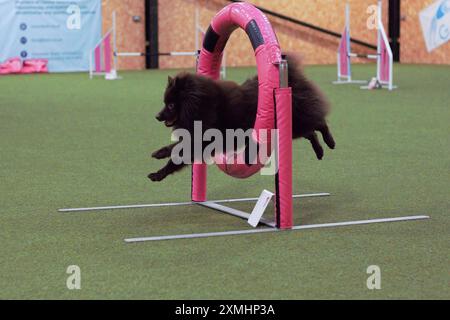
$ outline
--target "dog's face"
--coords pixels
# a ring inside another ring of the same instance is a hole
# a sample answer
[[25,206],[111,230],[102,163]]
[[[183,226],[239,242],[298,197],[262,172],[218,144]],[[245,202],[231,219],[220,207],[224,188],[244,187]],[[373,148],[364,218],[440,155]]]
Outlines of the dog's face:
[[214,127],[217,117],[217,105],[221,100],[217,93],[217,87],[211,79],[193,74],[182,72],[174,78],[169,76],[167,86],[164,95],[164,107],[156,116],[157,120],[164,123],[167,127],[182,128],[189,130],[193,129],[195,121],[202,121],[203,127],[208,128]]
[[157,120],[164,123],[168,128],[174,126],[179,118],[179,114],[181,106],[177,98],[178,98],[176,93],[175,84],[176,79],[169,76],[168,81],[167,87],[165,91],[164,98],[164,106],[162,110],[155,116]]

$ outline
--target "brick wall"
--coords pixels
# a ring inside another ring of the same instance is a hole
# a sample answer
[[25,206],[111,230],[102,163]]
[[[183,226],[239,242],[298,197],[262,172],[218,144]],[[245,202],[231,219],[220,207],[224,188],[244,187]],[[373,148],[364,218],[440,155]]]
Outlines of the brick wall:
[[[111,19],[113,11],[116,11],[117,39],[117,47],[119,52],[145,52],[145,5],[143,0],[102,0],[103,32],[105,32],[111,28],[112,23]],[[145,69],[145,57],[120,57],[118,60],[118,65],[119,69],[135,69],[133,70]],[[133,16],[141,16],[141,22],[133,22]]]
[[[159,52],[180,51],[195,51],[195,10],[199,7],[200,25],[206,30],[212,17],[228,2],[224,0],[159,0]],[[282,50],[300,53],[305,64],[334,64],[336,59],[336,50],[339,39],[269,16],[280,42]],[[250,0],[251,3],[336,32],[341,33],[345,22],[345,0]],[[450,43],[430,53],[426,51],[418,16],[419,11],[435,0],[403,0],[401,10],[404,18],[401,24],[401,60],[406,63],[443,63],[450,64]],[[118,20],[118,51],[134,51],[143,52],[145,48],[144,0],[103,0],[103,26],[105,31],[109,28],[111,12],[116,9]],[[376,45],[376,31],[367,27],[368,14],[366,9],[371,5],[376,4],[377,0],[349,0],[351,7],[351,23],[352,37],[371,43]],[[232,35],[227,46],[227,64],[231,66],[243,66],[254,65],[254,53],[245,32],[237,30]],[[160,57],[160,68],[181,68],[195,66],[195,57]],[[142,69],[145,65],[145,58],[120,58],[119,65],[122,69]],[[383,19],[387,31],[387,13],[388,0],[383,0]],[[368,49],[352,44],[352,51],[370,53]],[[142,22],[138,23],[131,21],[134,14],[142,17]]]

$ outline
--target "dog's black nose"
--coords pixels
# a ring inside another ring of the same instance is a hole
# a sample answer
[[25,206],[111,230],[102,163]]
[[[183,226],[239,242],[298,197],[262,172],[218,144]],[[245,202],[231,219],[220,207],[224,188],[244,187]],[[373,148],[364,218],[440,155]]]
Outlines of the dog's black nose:
[[159,121],[162,121],[163,119],[161,114],[157,114],[155,118]]

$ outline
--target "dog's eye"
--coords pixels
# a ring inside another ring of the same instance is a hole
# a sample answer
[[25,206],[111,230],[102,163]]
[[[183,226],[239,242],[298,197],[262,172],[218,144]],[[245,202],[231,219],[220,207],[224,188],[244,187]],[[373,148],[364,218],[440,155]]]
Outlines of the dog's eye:
[[176,106],[172,103],[168,105],[168,108],[171,110],[173,110],[175,107]]

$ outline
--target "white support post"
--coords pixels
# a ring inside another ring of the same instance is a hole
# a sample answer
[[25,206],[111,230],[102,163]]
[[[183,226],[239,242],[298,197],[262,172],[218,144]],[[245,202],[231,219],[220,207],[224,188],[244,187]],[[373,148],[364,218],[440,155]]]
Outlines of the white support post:
[[[393,85],[393,66],[394,68],[393,59],[393,55],[391,51],[389,56],[390,60],[389,77],[389,90],[392,91],[392,90],[397,87]],[[390,51],[392,50],[389,45],[389,49]]]
[[350,40],[351,36],[351,29],[350,10],[350,5],[348,1],[347,0],[346,7],[346,25],[348,36],[348,40],[347,38],[348,44],[348,46],[349,50],[347,58],[348,64],[348,70],[347,81],[351,83],[352,81],[352,77],[351,58],[351,44]]
[[200,41],[199,34],[200,28],[199,15],[199,11],[198,0],[196,0],[195,3],[195,19],[194,23],[195,39],[195,51],[197,52],[200,48]]
[[[382,1],[380,0],[378,2],[378,19],[377,23],[378,39],[378,46],[377,53],[378,51],[377,64],[377,79],[384,89],[386,86],[389,91],[391,91],[397,87],[393,85],[393,54],[390,45],[384,26],[382,18]],[[383,67],[382,62],[382,43],[387,51],[389,62],[389,74],[388,78],[389,78],[387,82],[381,80],[381,68]]]
[[117,72],[118,68],[118,60],[117,51],[118,53],[117,46],[117,39],[116,20],[116,11],[113,11],[112,17],[112,21],[113,27],[112,25],[113,31],[113,63],[115,72]]
[[332,82],[335,84],[339,82],[341,82],[341,75],[340,58],[340,53],[338,50],[337,57],[337,81]]
[[89,52],[89,78],[92,79],[93,77],[93,71],[92,58],[93,52],[91,49]]
[[377,77],[378,81],[380,81],[381,69],[380,71],[381,65],[381,43],[382,39],[381,30],[383,25],[382,20],[382,1],[380,0],[378,1],[377,20]]

